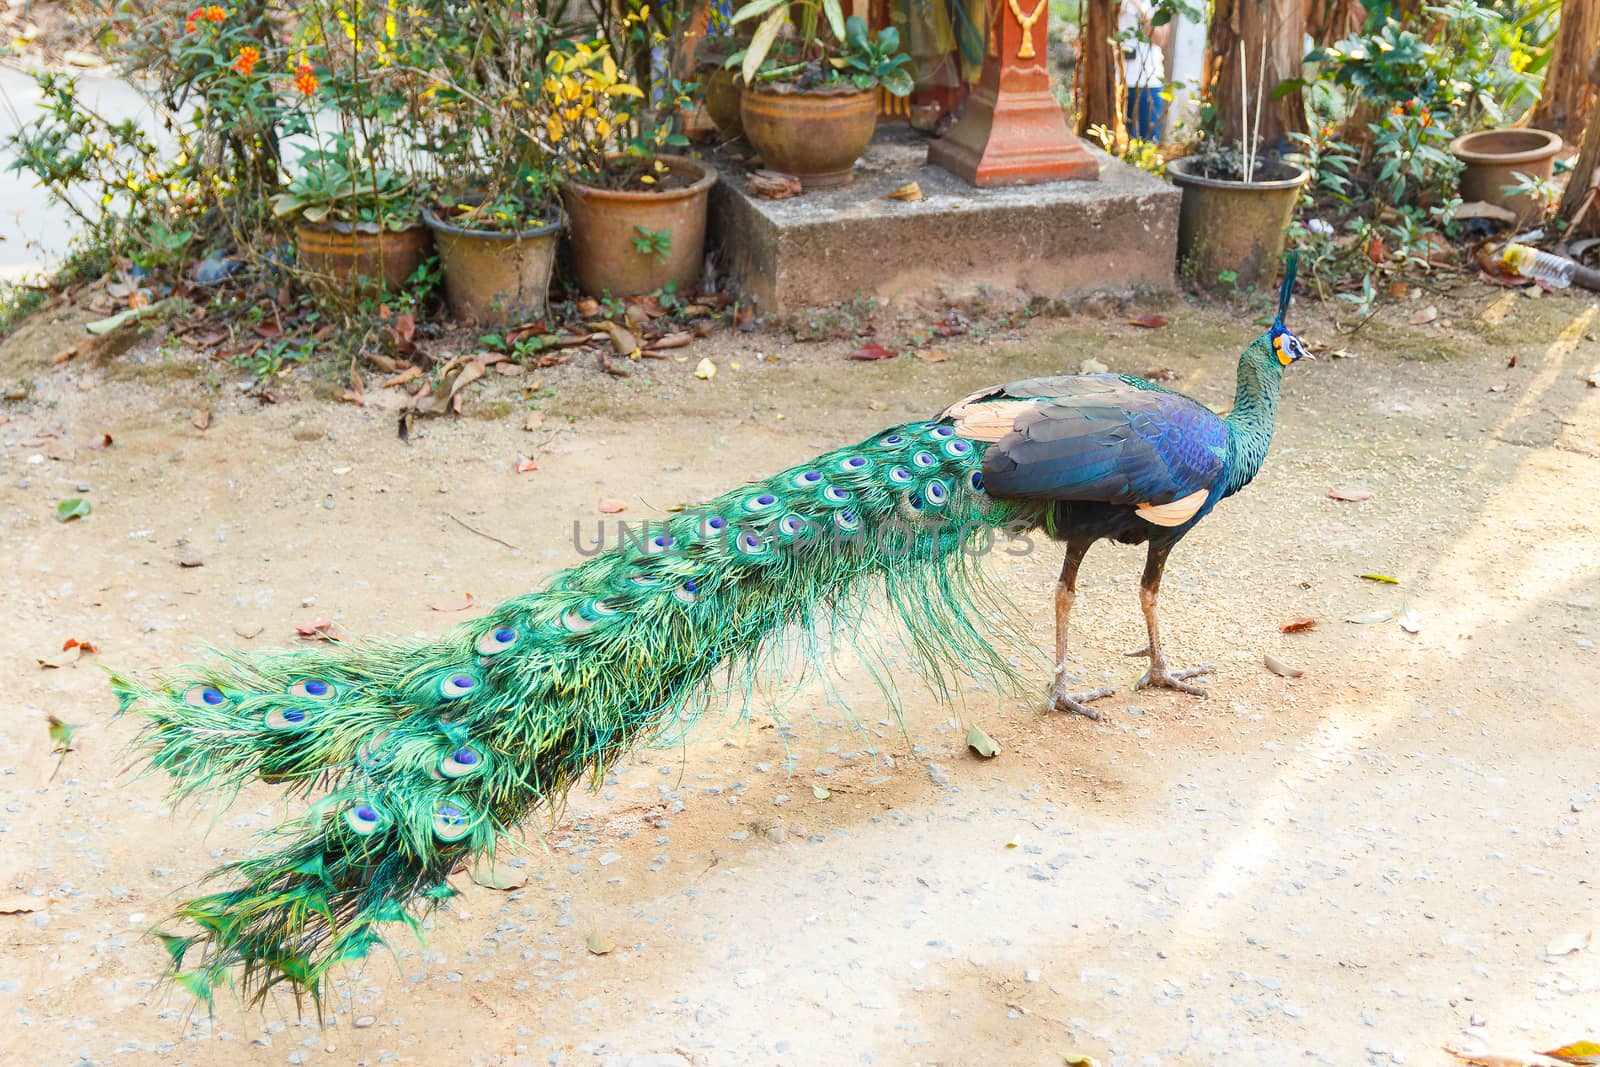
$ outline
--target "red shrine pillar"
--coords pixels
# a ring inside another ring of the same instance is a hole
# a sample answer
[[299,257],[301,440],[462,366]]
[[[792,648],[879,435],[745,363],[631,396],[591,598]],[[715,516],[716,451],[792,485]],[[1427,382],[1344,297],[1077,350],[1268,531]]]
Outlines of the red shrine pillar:
[[979,187],[1027,185],[1056,180],[1098,180],[1098,164],[1068,128],[1062,108],[1050,91],[1047,58],[1048,0],[990,0],[989,46],[979,83],[969,95],[963,116],[945,136],[929,145],[928,160]]

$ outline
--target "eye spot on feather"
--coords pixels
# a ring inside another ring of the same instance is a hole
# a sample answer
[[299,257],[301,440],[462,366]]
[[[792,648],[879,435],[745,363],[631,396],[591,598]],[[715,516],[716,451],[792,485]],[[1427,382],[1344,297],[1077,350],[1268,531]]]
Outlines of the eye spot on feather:
[[932,480],[924,488],[924,495],[927,503],[933,506],[944,506],[948,496],[948,491],[944,483],[939,480]]
[[980,493],[984,491],[985,485],[983,474],[979,471],[973,471],[969,476],[969,484],[972,490]]
[[442,680],[439,686],[441,695],[447,699],[455,699],[470,693],[478,686],[478,680],[470,674],[464,673],[457,673],[448,676]]
[[269,709],[263,719],[265,726],[274,730],[286,730],[299,728],[306,724],[311,718],[310,714],[306,709],[295,707]]
[[442,841],[453,842],[465,837],[471,831],[471,820],[465,806],[453,801],[445,800],[437,803],[434,808],[433,825],[434,835]]
[[894,447],[905,444],[906,439],[903,435],[896,433],[888,435],[881,439],[881,444],[885,446]]
[[794,514],[787,514],[779,522],[778,527],[780,532],[786,536],[793,537],[809,531],[810,524],[806,519]]
[[726,529],[727,525],[727,521],[723,518],[719,516],[714,516],[706,520],[705,524],[708,530],[715,532],[719,532]]
[[759,536],[750,531],[744,531],[736,539],[735,544],[738,551],[746,555],[753,555],[758,554],[764,549],[764,542]]
[[931,452],[925,451],[919,451],[913,457],[913,462],[915,466],[924,469],[928,469],[938,465],[938,460]]
[[345,810],[344,816],[346,823],[352,831],[362,836],[369,836],[384,828],[388,823],[388,819],[382,809],[369,801],[358,801]]
[[764,511],[774,506],[777,502],[777,497],[770,493],[763,493],[747,500],[744,505],[746,510],[753,513]]
[[505,651],[514,646],[518,637],[517,631],[508,627],[499,627],[481,636],[476,643],[476,651],[483,656],[493,656]]
[[359,766],[369,770],[378,768],[388,761],[390,754],[382,749],[389,735],[389,731],[384,731],[363,744],[356,750],[356,760]]
[[794,478],[794,483],[797,487],[804,488],[813,488],[823,480],[823,476],[821,472],[816,470],[808,470],[801,473]]
[[227,699],[217,687],[206,685],[195,685],[185,691],[182,698],[185,703],[197,707],[218,707],[227,702]]
[[972,453],[972,446],[968,441],[958,438],[945,442],[943,449],[947,455],[954,457],[964,457]]
[[675,598],[686,604],[695,602],[700,587],[698,582],[692,579],[684,580],[681,587],[674,591]]
[[858,455],[853,455],[843,459],[840,463],[840,467],[847,471],[854,472],[862,470],[868,466],[869,461],[866,457]]
[[316,679],[303,679],[291,685],[289,693],[293,696],[318,700],[327,700],[334,694],[333,686],[324,680]]
[[830,503],[840,504],[848,502],[850,498],[850,494],[845,490],[837,486],[829,485],[822,493],[824,500]]
[[913,475],[906,467],[897,465],[888,472],[888,477],[891,483],[903,485],[910,484],[913,480]]
[[953,436],[955,432],[952,427],[945,425],[936,426],[930,431],[930,435],[937,438],[949,438]]
[[460,778],[473,773],[481,769],[482,759],[478,752],[470,747],[463,746],[453,752],[441,762],[440,773],[447,778]]

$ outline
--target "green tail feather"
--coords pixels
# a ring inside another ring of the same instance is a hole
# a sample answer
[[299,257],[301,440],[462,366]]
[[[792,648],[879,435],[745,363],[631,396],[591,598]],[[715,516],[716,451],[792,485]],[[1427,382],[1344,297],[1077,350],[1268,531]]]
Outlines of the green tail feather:
[[[610,551],[558,576],[543,591],[510,600],[435,642],[342,644],[248,655],[223,652],[211,665],[147,683],[112,679],[124,708],[137,705],[148,720],[141,740],[151,765],[174,776],[176,793],[234,789],[257,776],[320,795],[306,815],[272,834],[273,851],[213,871],[236,887],[191,900],[176,913],[199,931],[163,937],[177,970],[197,954],[183,984],[201,996],[236,977],[252,999],[281,983],[317,996],[329,967],[367,955],[388,923],[413,925],[450,892],[445,879],[479,859],[542,806],[555,806],[582,775],[598,776],[637,744],[682,732],[712,694],[712,673],[723,664],[755,676],[786,630],[829,644],[867,617],[869,600],[881,592],[918,673],[945,696],[955,673],[1016,681],[1012,669],[985,637],[1004,607],[980,578],[974,545],[1001,527],[1038,525],[1038,505],[994,500],[981,490],[982,445],[956,438],[946,423],[920,423],[894,429],[646,528]],[[878,653],[873,674],[892,691],[894,667]]]

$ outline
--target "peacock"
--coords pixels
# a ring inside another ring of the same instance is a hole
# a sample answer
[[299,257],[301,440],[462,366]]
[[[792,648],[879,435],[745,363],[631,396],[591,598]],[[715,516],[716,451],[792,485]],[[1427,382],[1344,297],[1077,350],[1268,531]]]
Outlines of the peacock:
[[[417,929],[428,912],[453,894],[449,877],[493,855],[496,843],[541,810],[552,811],[581,776],[599,777],[635,745],[677,735],[726,686],[720,669],[758,671],[792,633],[811,640],[819,656],[877,609],[900,627],[909,667],[947,697],[956,673],[1016,681],[1016,669],[991,641],[1001,599],[980,573],[981,545],[999,533],[1041,530],[1067,547],[1055,599],[1054,708],[1097,718],[1089,703],[1112,691],[1071,692],[1064,657],[1078,569],[1090,544],[1102,539],[1149,546],[1139,595],[1148,627],[1148,669],[1138,683],[1204,693],[1190,681],[1210,668],[1169,668],[1157,628],[1157,596],[1168,553],[1220,500],[1245,486],[1261,468],[1272,436],[1282,370],[1308,353],[1283,322],[1295,279],[1291,258],[1274,323],[1239,356],[1235,405],[1225,418],[1190,398],[1137,377],[1102,374],[1031,379],[971,394],[928,420],[895,427],[627,534],[620,543],[435,640],[352,641],[252,654],[218,651],[210,662],[145,680],[112,677],[122,708],[143,714],[139,745],[150,767],[172,776],[175,795],[231,793],[259,778],[311,799],[304,813],[269,832],[255,853],[211,873],[225,885],[179,905],[175,932],[161,933],[177,982],[209,1002],[220,982],[258,1000],[280,983],[319,1000],[330,968],[368,956],[395,923]],[[886,687],[908,663],[877,661]]]

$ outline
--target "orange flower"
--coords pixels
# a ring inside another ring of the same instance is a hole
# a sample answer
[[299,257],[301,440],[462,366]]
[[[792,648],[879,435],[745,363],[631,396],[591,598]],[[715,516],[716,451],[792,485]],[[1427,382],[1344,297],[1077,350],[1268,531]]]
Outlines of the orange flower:
[[310,65],[302,63],[297,67],[293,83],[296,89],[304,96],[308,97],[315,93],[319,83]]
[[219,23],[225,20],[227,16],[225,9],[218,5],[210,5],[204,9],[204,17],[208,20],[214,23]]
[[240,75],[249,76],[260,59],[261,55],[260,50],[252,46],[247,45],[242,47],[232,65],[232,69]]
[[204,15],[203,9],[196,9],[189,14],[185,20],[185,34],[193,34],[197,28],[197,24]]

